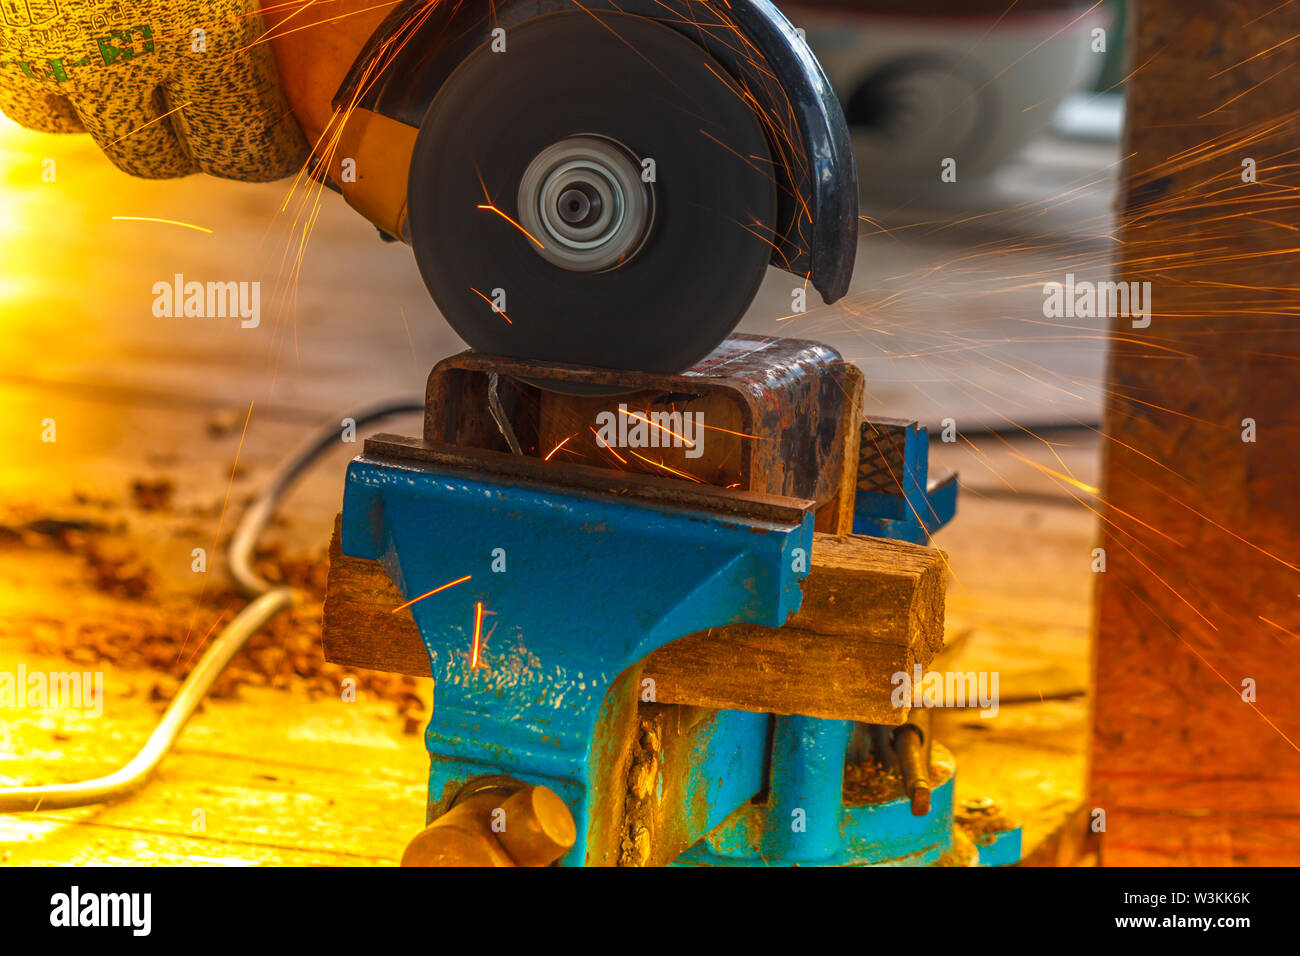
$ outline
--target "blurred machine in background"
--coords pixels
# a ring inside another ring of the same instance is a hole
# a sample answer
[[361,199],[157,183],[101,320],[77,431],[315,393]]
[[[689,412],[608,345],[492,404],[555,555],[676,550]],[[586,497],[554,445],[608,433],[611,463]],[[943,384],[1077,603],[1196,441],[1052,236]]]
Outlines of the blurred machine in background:
[[[805,34],[842,102],[853,136],[863,198],[963,199],[980,190],[991,175],[1037,135],[1056,126],[1094,134],[1118,134],[1119,115],[1109,99],[1099,106],[1090,95],[1075,103],[1071,96],[1090,89],[1110,62],[1118,61],[1121,43],[1114,6],[1054,0],[1012,4],[999,0],[955,4],[936,0],[805,0],[783,5],[786,13]],[[943,162],[955,159],[955,180],[940,180]]]

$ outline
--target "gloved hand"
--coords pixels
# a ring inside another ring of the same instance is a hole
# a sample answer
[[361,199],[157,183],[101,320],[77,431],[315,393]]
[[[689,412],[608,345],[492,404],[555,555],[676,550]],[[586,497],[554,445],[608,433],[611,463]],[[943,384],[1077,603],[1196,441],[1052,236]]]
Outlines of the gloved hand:
[[0,0],[0,112],[24,127],[47,132],[88,132],[116,166],[133,175],[156,178],[180,176],[199,171],[246,181],[268,181],[297,172],[309,149],[279,84],[275,63],[256,0]]

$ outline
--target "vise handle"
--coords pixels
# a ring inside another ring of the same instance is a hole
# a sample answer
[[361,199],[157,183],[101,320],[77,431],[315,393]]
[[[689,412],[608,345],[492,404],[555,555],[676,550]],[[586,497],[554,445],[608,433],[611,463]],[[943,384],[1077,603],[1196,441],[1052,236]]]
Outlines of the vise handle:
[[548,866],[564,855],[576,842],[576,827],[571,813],[562,799],[547,786],[528,784],[506,776],[494,775],[472,779],[457,794],[447,812],[435,819],[408,844],[401,861],[402,866],[456,867],[467,866]]

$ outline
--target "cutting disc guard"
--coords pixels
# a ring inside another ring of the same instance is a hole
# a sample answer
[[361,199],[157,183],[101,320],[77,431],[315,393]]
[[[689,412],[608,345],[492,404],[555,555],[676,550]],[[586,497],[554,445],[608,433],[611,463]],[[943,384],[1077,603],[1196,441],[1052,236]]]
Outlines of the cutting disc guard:
[[423,279],[448,322],[477,351],[548,361],[664,373],[680,372],[710,352],[733,329],[753,299],[771,254],[776,201],[770,154],[762,125],[734,83],[706,51],[678,32],[653,20],[620,14],[564,13],[545,15],[510,28],[503,53],[483,45],[458,66],[427,110],[412,158],[407,195],[411,240]]

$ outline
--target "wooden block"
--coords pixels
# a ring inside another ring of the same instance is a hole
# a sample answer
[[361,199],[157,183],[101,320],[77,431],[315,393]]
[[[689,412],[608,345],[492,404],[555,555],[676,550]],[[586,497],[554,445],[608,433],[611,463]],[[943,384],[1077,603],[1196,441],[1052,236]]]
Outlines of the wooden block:
[[[908,712],[891,707],[892,674],[928,664],[943,646],[944,555],[935,549],[883,539],[817,534],[809,574],[805,580],[803,607],[782,629],[740,623],[690,635],[659,649],[646,660],[645,675],[655,679],[657,702],[899,724]],[[342,555],[337,521],[330,548],[331,564],[324,609],[323,637],[326,660],[345,665],[429,677],[428,654],[409,610],[391,613],[404,599],[379,563]]]
[[648,657],[643,676],[654,679],[658,702],[841,719],[896,725],[906,720],[907,709],[894,708],[892,675],[928,665],[942,648],[946,570],[943,554],[935,549],[886,539],[818,534],[815,538],[810,573],[803,583],[803,606],[781,629],[741,623],[690,635],[657,650]]
[[[655,680],[655,698],[662,704],[682,704],[897,724],[908,714],[891,706],[892,674],[929,664],[943,646],[945,566],[941,551],[900,541],[854,536],[815,535],[810,575],[803,582],[803,608],[782,628],[735,624],[689,635],[657,650],[646,661],[645,675]],[[430,677],[428,655],[410,610],[392,612],[404,600],[380,563],[342,554],[337,522],[330,543],[330,574],[325,596],[324,658],[342,665]]]
[[325,660],[350,666],[424,677],[432,677],[428,653],[410,609],[393,614],[392,610],[405,602],[403,597],[379,562],[342,555],[341,549],[341,514],[336,521],[330,545],[330,563],[322,626],[323,645]]
[[803,603],[800,611],[789,620],[786,626],[821,634],[854,637],[869,635],[873,641],[916,647],[934,655],[942,649],[946,561],[943,553],[934,548],[901,541],[857,535],[815,534],[809,574],[803,583]]

